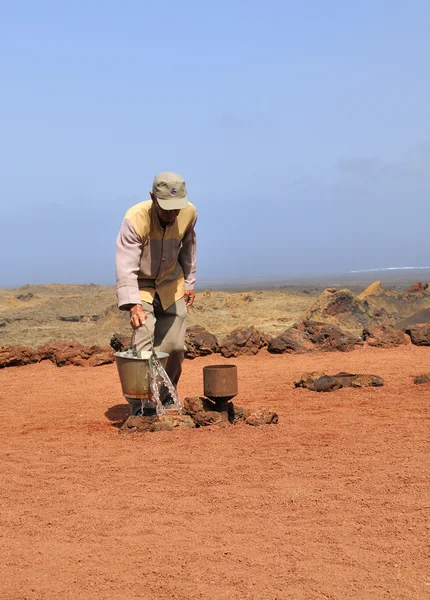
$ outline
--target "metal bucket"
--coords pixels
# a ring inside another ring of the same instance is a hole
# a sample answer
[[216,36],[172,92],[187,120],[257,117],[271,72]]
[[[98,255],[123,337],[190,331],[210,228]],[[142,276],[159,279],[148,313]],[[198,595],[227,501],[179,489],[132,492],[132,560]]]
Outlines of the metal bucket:
[[[138,351],[136,356],[131,351],[117,352],[114,354],[124,397],[143,399],[151,398],[149,367],[149,359],[151,355],[151,351]],[[165,368],[169,354],[162,352],[156,352],[157,357],[163,367]]]

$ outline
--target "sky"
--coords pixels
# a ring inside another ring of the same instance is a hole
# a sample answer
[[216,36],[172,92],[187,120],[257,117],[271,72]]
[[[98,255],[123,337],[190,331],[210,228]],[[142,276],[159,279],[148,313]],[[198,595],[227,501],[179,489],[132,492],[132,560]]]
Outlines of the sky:
[[430,3],[426,0],[325,0],[173,1],[122,0],[26,1],[2,2],[0,28],[0,287],[56,282],[114,284],[115,239],[127,208],[147,198],[155,173],[167,170],[178,172],[186,179],[189,198],[198,208],[198,278],[268,277],[336,273],[383,267],[430,265],[429,219],[430,215]]

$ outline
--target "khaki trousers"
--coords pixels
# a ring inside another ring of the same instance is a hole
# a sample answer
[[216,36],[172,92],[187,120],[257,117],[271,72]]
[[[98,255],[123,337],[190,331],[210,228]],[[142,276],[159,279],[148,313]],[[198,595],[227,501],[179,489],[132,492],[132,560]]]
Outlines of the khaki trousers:
[[[183,297],[167,309],[163,310],[159,297],[156,295],[152,304],[146,302],[142,302],[143,309],[147,316],[145,324],[136,331],[135,342],[137,350],[151,350],[151,337],[154,341],[154,350],[169,353],[166,368],[167,374],[176,388],[182,371],[182,364],[184,356],[184,348],[187,319],[187,308]],[[140,399],[126,398],[130,405],[131,415],[137,414],[143,405]]]

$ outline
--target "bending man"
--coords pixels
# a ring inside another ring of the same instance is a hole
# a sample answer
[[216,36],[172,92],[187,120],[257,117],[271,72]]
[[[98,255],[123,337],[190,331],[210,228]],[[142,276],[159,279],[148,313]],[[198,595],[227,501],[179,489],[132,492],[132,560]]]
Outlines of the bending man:
[[[195,225],[197,218],[196,208],[188,201],[185,182],[181,176],[170,172],[165,172],[155,175],[150,200],[139,203],[128,210],[125,216],[117,239],[116,256],[117,295],[119,309],[130,311],[130,324],[136,331],[136,350],[151,350],[151,336],[155,350],[169,353],[166,370],[173,384],[177,386],[182,370],[187,314],[187,308],[193,304],[196,267],[196,244]],[[142,404],[140,399],[127,398],[132,415],[142,414]],[[154,407],[151,402],[147,402],[143,414],[152,414]],[[168,397],[163,397],[165,405],[173,401]]]

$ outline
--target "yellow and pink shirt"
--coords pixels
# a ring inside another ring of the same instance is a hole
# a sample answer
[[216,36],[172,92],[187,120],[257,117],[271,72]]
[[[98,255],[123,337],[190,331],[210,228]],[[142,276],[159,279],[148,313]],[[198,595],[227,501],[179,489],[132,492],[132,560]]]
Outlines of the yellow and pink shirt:
[[165,309],[184,296],[184,290],[193,290],[196,277],[196,241],[195,226],[197,218],[196,208],[190,203],[185,209],[181,209],[175,221],[163,228],[160,223],[153,202],[149,199],[132,207],[127,211],[117,238],[116,253],[116,270],[118,305],[120,309],[128,309],[130,305],[144,301],[152,304],[155,294],[159,296],[162,305]]

